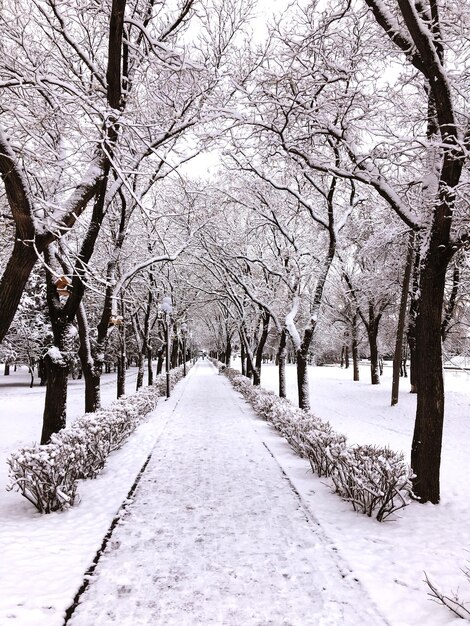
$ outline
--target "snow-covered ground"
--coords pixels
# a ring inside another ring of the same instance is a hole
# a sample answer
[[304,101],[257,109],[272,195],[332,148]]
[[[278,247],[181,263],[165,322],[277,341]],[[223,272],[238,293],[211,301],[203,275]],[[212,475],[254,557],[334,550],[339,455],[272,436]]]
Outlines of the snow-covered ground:
[[[430,601],[423,579],[425,570],[447,593],[459,590],[463,598],[470,598],[470,587],[459,569],[467,565],[469,540],[470,489],[468,478],[470,468],[468,410],[469,406],[468,375],[462,372],[446,373],[446,408],[442,476],[442,503],[438,506],[413,504],[400,513],[396,520],[382,524],[355,513],[331,491],[325,482],[312,476],[307,463],[297,458],[269,425],[254,417],[248,407],[238,399],[258,436],[266,445],[297,489],[311,519],[320,522],[324,545],[343,562],[348,579],[357,578],[368,592],[373,602],[392,626],[439,625],[458,623],[448,610]],[[41,516],[18,494],[4,492],[6,473],[4,459],[9,451],[36,439],[40,434],[43,388],[27,388],[26,372],[9,377],[0,376],[0,444],[1,448],[0,527],[0,625],[5,626],[60,626],[63,622],[63,613],[80,586],[84,572],[92,560],[111,521],[150,451],[165,429],[178,428],[178,410],[189,380],[181,382],[168,402],[163,400],[122,449],[111,456],[103,472],[94,480],[80,484],[81,504],[67,512]],[[310,369],[312,406],[319,416],[330,421],[336,430],[344,432],[351,442],[387,444],[408,454],[413,426],[415,399],[403,384],[398,406],[389,407],[390,369],[386,368],[381,386],[370,386],[366,369],[361,367],[361,383],[351,381],[352,372],[333,367],[319,367]],[[69,402],[69,418],[82,414],[80,381],[72,381]],[[265,365],[262,380],[266,387],[275,389],[277,372],[275,366]],[[290,621],[297,626],[331,624],[312,615],[309,621]],[[114,380],[103,386],[104,403],[114,398]],[[288,367],[289,392],[295,395],[295,370]],[[270,623],[279,626],[284,622],[253,619],[242,623],[252,626]],[[142,617],[138,624],[165,626],[168,622]],[[323,555],[317,560],[321,570],[329,572],[329,560]],[[204,579],[197,581],[188,593],[204,591]],[[214,413],[217,407],[206,390],[208,413]],[[194,622],[189,615],[184,623],[189,626],[202,624],[196,611]],[[199,454],[202,465],[207,467],[210,451]],[[154,502],[150,492],[146,498],[146,509],[152,509]],[[187,479],[177,471],[170,478],[172,482]],[[375,625],[375,620],[358,619],[357,624]],[[123,583],[121,598],[128,594],[128,587]],[[221,625],[240,623],[228,621],[212,621]],[[341,581],[335,581],[338,593],[341,598]],[[157,481],[152,488],[156,491],[164,486]],[[197,485],[197,480],[187,494],[189,498]],[[244,528],[235,524],[234,529],[243,534]],[[175,536],[182,532],[176,523]],[[270,489],[275,495],[275,486],[270,482]],[[251,603],[256,603],[256,596],[251,594]],[[103,625],[119,622],[99,621]],[[189,576],[184,585],[192,585]]]

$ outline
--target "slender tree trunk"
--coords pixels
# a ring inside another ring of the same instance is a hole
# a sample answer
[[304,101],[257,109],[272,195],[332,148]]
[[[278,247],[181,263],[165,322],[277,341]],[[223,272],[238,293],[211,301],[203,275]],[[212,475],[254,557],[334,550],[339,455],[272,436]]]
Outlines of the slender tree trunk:
[[241,373],[244,377],[245,376],[247,375],[246,370],[246,359],[245,350],[243,342],[240,336],[240,347],[241,367]]
[[253,369],[253,383],[255,386],[259,386],[261,381],[261,376],[262,358],[264,349],[268,335],[269,329],[270,315],[264,312],[262,318],[262,330],[259,342],[257,347],[255,361],[255,366]]
[[157,369],[156,373],[158,377],[162,372],[164,359],[164,344],[160,349],[157,356]]
[[377,344],[378,326],[374,324],[370,324],[368,330],[368,336],[370,352],[370,358],[371,362],[370,366],[371,374],[371,384],[373,385],[380,384],[379,363],[379,357]]
[[[127,334],[126,324],[124,323],[118,326],[119,340],[119,350],[117,380],[117,398],[119,398],[123,395],[125,395],[125,390],[126,380],[125,378],[127,366],[126,338]],[[126,310],[123,296],[121,294],[121,315],[125,321],[125,316]]]
[[349,346],[347,345],[345,345],[344,349],[344,353],[345,369],[348,369],[350,364],[349,355]]
[[[95,356],[92,353],[89,332],[85,309],[83,303],[80,303],[76,314],[80,341],[80,346],[78,351],[85,384],[85,413],[91,413],[95,412],[101,407],[100,387],[103,359],[102,355],[104,350],[103,346],[98,346]],[[96,354],[100,355],[98,359]]]
[[251,380],[253,377],[253,371],[252,362],[247,353],[246,360],[246,377],[250,378]]
[[351,331],[351,348],[353,364],[353,381],[358,382],[360,377],[359,372],[359,359],[358,350],[357,327],[357,312],[355,312],[352,318]]
[[173,368],[177,367],[178,361],[179,347],[179,343],[175,327],[174,332],[174,338],[172,344],[170,363],[171,363],[171,368]]
[[232,347],[230,334],[227,334],[227,338],[225,356],[225,365],[229,368],[231,363]]
[[148,386],[151,386],[153,383],[153,364],[152,362],[153,358],[152,351],[151,347],[147,347],[147,364],[148,382]]
[[419,297],[419,277],[421,261],[418,245],[415,257],[413,271],[413,286],[410,301],[408,329],[407,332],[407,338],[409,350],[410,366],[410,393],[418,393],[416,367],[417,363],[416,350],[416,321]]
[[4,366],[4,376],[9,376],[10,374],[10,362],[7,360],[6,359]]
[[393,363],[392,389],[391,398],[391,406],[397,405],[399,396],[399,388],[400,370],[402,366],[402,358],[405,323],[409,289],[413,262],[414,242],[414,232],[411,230],[409,238],[402,288],[400,305],[396,337],[395,349]]
[[286,365],[287,351],[286,347],[287,341],[287,332],[284,327],[281,332],[281,333],[278,351],[278,363],[279,385],[279,397],[286,398]]
[[144,373],[145,366],[144,368],[144,354],[140,350],[137,356],[137,365],[138,369],[136,383],[136,391],[140,389],[143,385]]

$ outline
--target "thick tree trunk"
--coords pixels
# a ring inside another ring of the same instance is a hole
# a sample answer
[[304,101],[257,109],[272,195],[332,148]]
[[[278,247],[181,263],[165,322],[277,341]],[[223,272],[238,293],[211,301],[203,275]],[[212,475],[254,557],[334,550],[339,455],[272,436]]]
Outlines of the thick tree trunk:
[[45,364],[47,371],[47,382],[41,439],[40,443],[44,444],[48,443],[52,434],[60,431],[66,424],[66,415],[67,387],[69,367],[63,356],[56,355],[52,356],[48,352],[45,357]]
[[10,374],[10,362],[7,360],[6,359],[4,366],[4,376],[9,376]]
[[22,295],[27,282],[33,268],[38,258],[35,249],[26,244],[17,236],[15,239],[14,247],[4,272],[0,281],[0,343],[4,339],[15,315]]
[[444,393],[441,336],[442,309],[444,293],[446,266],[430,253],[426,265],[421,269],[420,297],[416,320],[416,350],[417,408],[411,455],[411,462],[415,477],[413,481],[414,492],[421,502],[438,503],[440,498],[440,482],[439,478],[444,414]]
[[286,398],[286,367],[287,351],[286,347],[287,341],[287,332],[284,327],[281,332],[278,353],[278,363],[279,385],[279,397]]
[[405,326],[408,297],[413,261],[414,233],[411,230],[408,245],[401,295],[394,356],[393,363],[392,388],[391,397],[391,406],[397,405],[399,396],[399,387],[400,371],[402,367],[402,358],[404,334]]

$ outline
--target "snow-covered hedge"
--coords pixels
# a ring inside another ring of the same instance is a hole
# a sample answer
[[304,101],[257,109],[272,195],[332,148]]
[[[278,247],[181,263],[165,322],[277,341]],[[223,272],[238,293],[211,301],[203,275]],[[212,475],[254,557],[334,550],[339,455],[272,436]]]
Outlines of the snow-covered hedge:
[[323,421],[309,413],[292,405],[290,401],[262,388],[253,386],[250,380],[232,368],[223,368],[223,372],[230,380],[233,386],[249,401],[256,413],[271,423],[287,440],[293,449],[300,455],[308,459],[312,468],[319,476],[331,477],[335,491],[344,499],[350,501],[355,509],[369,516],[375,515],[378,521],[383,521],[392,513],[408,504],[411,499],[411,469],[405,462],[402,455],[385,448],[373,446],[348,446],[345,436],[334,431],[329,423]]
[[[166,387],[166,374],[157,375],[154,385],[142,388],[133,395],[121,397],[106,408],[93,413],[86,414],[76,420],[68,427],[53,435],[49,444],[22,448],[12,453],[8,460],[10,481],[6,490],[17,490],[42,513],[46,513],[67,508],[77,501],[77,483],[79,479],[94,478],[101,471],[109,454],[113,451],[121,447],[146,414],[154,409],[160,396],[164,395]],[[172,386],[183,377],[183,366],[171,370],[170,377]]]

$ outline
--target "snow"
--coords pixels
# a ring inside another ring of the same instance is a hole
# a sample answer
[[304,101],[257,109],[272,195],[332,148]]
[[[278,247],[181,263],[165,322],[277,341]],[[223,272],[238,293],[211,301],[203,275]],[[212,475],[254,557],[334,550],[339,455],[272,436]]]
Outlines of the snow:
[[[438,506],[413,504],[399,513],[394,521],[381,524],[355,512],[331,491],[326,481],[313,477],[307,461],[298,458],[270,425],[255,417],[246,402],[203,360],[174,391],[170,399],[160,403],[122,449],[112,454],[98,478],[80,484],[81,503],[67,512],[41,516],[18,494],[0,490],[0,548],[2,555],[0,570],[0,625],[59,626],[109,526],[152,448],[152,457],[135,494],[115,530],[88,589],[70,622],[72,626],[96,624],[221,625],[293,624],[297,626],[351,624],[404,626],[461,624],[446,608],[429,601],[423,571],[448,594],[459,589],[463,598],[470,597],[462,572],[468,558],[470,493],[467,479],[470,463],[467,452],[470,429],[464,418],[469,404],[467,373],[446,371],[447,392],[442,475],[442,503]],[[403,382],[398,406],[390,407],[391,368],[385,368],[382,385],[370,386],[367,367],[361,367],[362,382],[353,383],[351,371],[333,367],[313,367],[309,369],[311,403],[316,413],[348,436],[349,442],[386,444],[397,450],[409,451],[416,399]],[[44,388],[29,389],[26,369],[9,377],[0,376],[2,456],[39,436]],[[83,412],[82,381],[70,381],[69,420]],[[263,364],[262,384],[272,389],[276,386],[277,368]],[[115,379],[105,374],[102,394],[106,404],[114,397]],[[287,366],[288,394],[295,393],[295,368]],[[0,479],[5,484],[6,471],[3,463]]]

